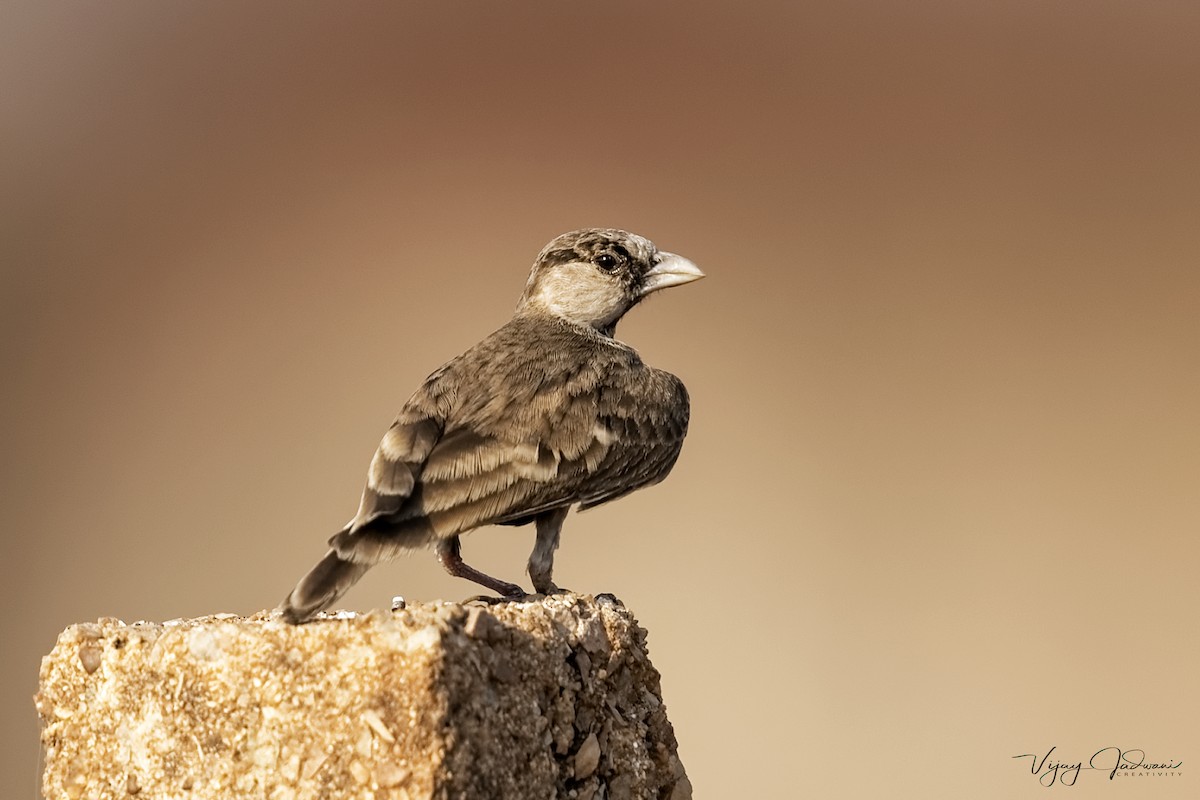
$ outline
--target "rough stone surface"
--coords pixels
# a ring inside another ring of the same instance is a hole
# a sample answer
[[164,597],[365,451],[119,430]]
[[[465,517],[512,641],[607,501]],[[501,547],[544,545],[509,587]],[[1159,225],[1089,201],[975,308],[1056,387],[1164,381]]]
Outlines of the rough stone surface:
[[69,627],[43,662],[37,702],[46,764],[42,787],[47,798],[266,798],[276,800],[311,798],[653,798],[688,800],[692,794],[661,699],[659,676],[647,657],[645,631],[619,602],[607,596],[560,595],[494,606],[435,603],[367,614],[331,613],[307,625],[293,628],[268,612],[245,618],[230,615],[130,625],[110,618]]

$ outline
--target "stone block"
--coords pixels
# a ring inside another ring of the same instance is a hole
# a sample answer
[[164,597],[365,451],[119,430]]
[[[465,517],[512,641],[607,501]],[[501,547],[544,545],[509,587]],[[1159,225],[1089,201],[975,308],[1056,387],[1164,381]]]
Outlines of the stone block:
[[648,659],[645,633],[628,610],[610,596],[559,595],[498,605],[435,603],[367,614],[335,613],[298,628],[282,622],[275,613],[127,624],[111,618],[69,627],[43,662],[37,703],[45,755],[44,792],[47,798],[141,798],[299,800],[303,798],[573,798],[577,800],[688,799],[691,793],[661,696],[659,675]]

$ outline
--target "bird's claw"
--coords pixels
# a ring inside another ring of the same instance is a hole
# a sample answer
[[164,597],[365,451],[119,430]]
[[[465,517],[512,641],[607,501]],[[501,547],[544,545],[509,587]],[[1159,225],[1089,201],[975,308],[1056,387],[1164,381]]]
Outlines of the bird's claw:
[[520,602],[525,600],[530,596],[523,591],[518,594],[486,595],[478,595],[467,598],[463,603],[480,603],[491,606],[512,602]]

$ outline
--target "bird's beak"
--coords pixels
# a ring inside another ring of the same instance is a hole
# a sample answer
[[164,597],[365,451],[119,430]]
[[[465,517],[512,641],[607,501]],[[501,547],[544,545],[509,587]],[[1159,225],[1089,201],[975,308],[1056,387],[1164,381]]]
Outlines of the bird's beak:
[[667,252],[659,252],[655,258],[655,264],[645,273],[638,297],[643,297],[658,290],[691,282],[705,277],[703,272],[691,261],[681,256]]

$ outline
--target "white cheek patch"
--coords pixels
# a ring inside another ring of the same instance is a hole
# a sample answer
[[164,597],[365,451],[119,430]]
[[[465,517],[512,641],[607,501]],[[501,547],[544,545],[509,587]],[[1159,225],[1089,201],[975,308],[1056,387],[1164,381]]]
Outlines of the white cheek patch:
[[604,279],[590,265],[570,264],[558,268],[542,277],[533,300],[538,305],[557,316],[599,327],[606,326],[618,317],[626,301],[623,289],[616,281]]

